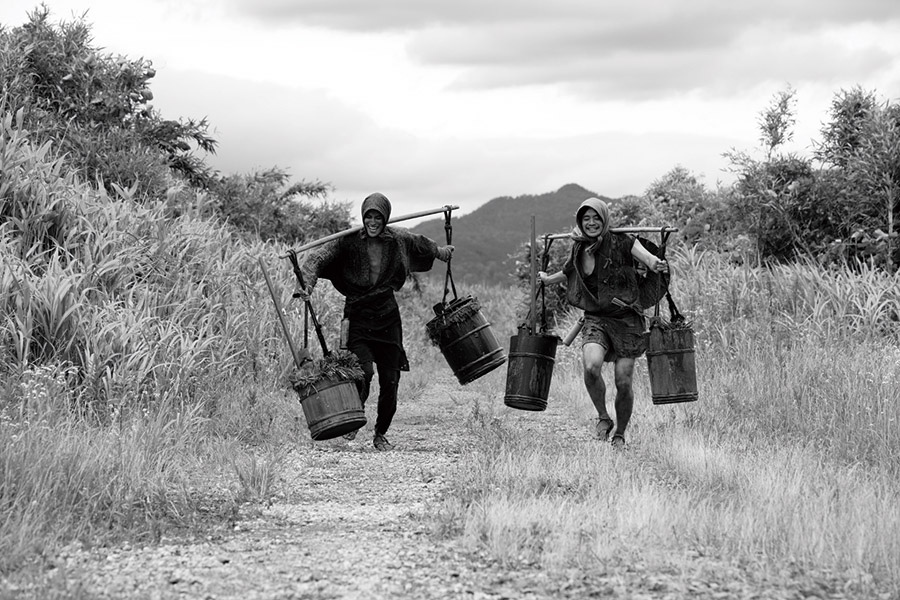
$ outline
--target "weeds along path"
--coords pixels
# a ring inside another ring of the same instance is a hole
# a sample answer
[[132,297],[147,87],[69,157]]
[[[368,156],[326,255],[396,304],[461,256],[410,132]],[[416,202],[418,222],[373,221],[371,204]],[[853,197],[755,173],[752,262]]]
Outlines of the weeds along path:
[[91,598],[260,598],[452,598],[549,597],[552,582],[538,572],[530,592],[505,569],[478,553],[464,550],[452,539],[437,539],[432,515],[448,492],[448,481],[467,445],[464,422],[474,392],[460,388],[450,376],[432,383],[418,399],[402,401],[388,437],[397,447],[391,452],[376,452],[372,445],[375,401],[366,409],[369,422],[352,443],[341,438],[314,443],[305,438],[284,459],[273,499],[263,505],[245,507],[232,528],[209,533],[201,539],[164,541],[161,545],[138,548],[122,547],[91,552],[77,551],[64,558],[66,572],[49,575],[66,581],[72,596]]
[[[486,420],[502,419],[506,426],[538,436],[557,436],[576,444],[590,444],[588,423],[560,403],[543,413],[511,411],[502,406],[503,373],[499,369],[480,382],[463,388],[443,372],[429,379],[419,398],[402,400],[390,437],[397,449],[381,454],[371,446],[374,405],[368,407],[369,423],[352,444],[342,439],[314,443],[302,439],[285,457],[272,499],[264,504],[245,506],[234,525],[188,539],[163,540],[160,545],[72,552],[58,561],[59,568],[47,576],[55,596],[69,598],[346,599],[461,598],[793,598],[797,590],[779,586],[764,591],[732,567],[698,557],[694,564],[678,569],[662,569],[642,557],[643,548],[634,548],[627,556],[588,560],[585,569],[551,568],[523,560],[506,566],[480,549],[486,545],[437,532],[438,513],[447,507],[462,472],[473,465],[469,450],[477,442],[475,428]],[[476,405],[483,416],[472,417]]]

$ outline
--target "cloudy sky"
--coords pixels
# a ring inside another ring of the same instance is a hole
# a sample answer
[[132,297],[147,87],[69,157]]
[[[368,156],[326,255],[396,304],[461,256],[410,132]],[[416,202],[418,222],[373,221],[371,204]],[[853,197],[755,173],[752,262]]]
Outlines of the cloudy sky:
[[[859,86],[891,102],[900,100],[900,5],[894,0],[762,0],[739,2],[716,0],[541,0],[45,0],[55,21],[83,15],[93,28],[94,44],[111,53],[152,60],[158,74],[152,83],[154,105],[166,118],[208,118],[220,149],[211,162],[224,174],[278,166],[297,179],[326,181],[334,185],[333,199],[358,204],[370,191],[383,191],[392,201],[396,215],[454,204],[466,212],[497,196],[545,193],[572,182],[611,197],[640,193],[677,164],[693,171],[710,187],[733,180],[722,153],[732,148],[753,152],[758,146],[757,116],[788,84],[797,91],[797,122],[792,149],[808,153],[836,91]],[[0,21],[6,28],[22,24],[38,1],[2,0]]]

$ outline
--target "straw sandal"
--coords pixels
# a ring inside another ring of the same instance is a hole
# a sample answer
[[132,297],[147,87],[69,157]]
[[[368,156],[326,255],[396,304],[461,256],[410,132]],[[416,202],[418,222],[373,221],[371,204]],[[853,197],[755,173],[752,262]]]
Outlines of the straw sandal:
[[374,447],[379,451],[388,451],[393,449],[393,444],[391,444],[383,434],[376,434],[374,438],[373,443]]
[[610,433],[612,432],[615,427],[614,421],[608,416],[598,418],[596,425],[596,435],[599,440],[605,442],[609,440]]

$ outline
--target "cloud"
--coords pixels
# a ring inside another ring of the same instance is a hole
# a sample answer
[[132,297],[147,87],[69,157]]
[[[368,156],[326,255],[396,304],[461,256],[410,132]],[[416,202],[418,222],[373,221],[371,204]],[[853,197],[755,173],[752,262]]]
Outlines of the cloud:
[[223,76],[170,69],[159,73],[154,84],[155,106],[165,118],[208,118],[213,136],[219,141],[219,153],[209,160],[222,174],[245,173],[277,166],[286,169],[295,179],[318,180],[334,185],[334,199],[358,206],[366,195],[376,190],[388,195],[400,215],[454,203],[466,213],[497,196],[540,193],[555,190],[567,183],[576,183],[609,196],[642,193],[648,184],[679,163],[699,173],[716,172],[723,167],[721,156],[709,154],[710,143],[723,151],[737,141],[695,135],[614,133],[543,138],[481,139],[426,139],[407,132],[378,126],[361,112],[324,93],[276,85],[250,82]]
[[507,23],[551,23],[556,22],[613,24],[626,30],[636,30],[648,23],[650,29],[662,30],[661,24],[669,31],[689,30],[714,32],[716,28],[733,31],[753,22],[794,22],[799,27],[817,28],[824,23],[846,24],[854,22],[877,21],[897,17],[894,0],[859,0],[849,3],[844,0],[813,0],[789,2],[778,0],[762,0],[751,3],[725,3],[718,0],[685,0],[675,3],[665,0],[633,0],[627,3],[607,3],[584,0],[453,0],[423,2],[419,0],[383,0],[376,3],[368,0],[230,0],[231,9],[272,24],[291,22],[343,30],[372,32],[421,30],[436,26],[478,26]]
[[786,81],[801,85],[806,82],[831,83],[864,80],[889,70],[897,61],[897,57],[887,50],[876,47],[863,47],[851,52],[843,47],[815,37],[789,38],[768,30],[750,30],[743,35],[750,42],[725,46],[715,51],[693,48],[659,52],[623,48],[607,51],[600,44],[592,48],[586,42],[579,50],[572,41],[567,48],[545,46],[549,50],[542,56],[529,60],[521,57],[527,52],[526,44],[510,45],[504,50],[505,56],[478,60],[477,56],[486,56],[494,35],[470,35],[461,31],[447,32],[415,46],[413,51],[433,62],[459,63],[468,62],[472,68],[466,70],[453,86],[462,89],[486,89],[532,85],[559,85],[580,97],[600,100],[613,96],[620,99],[644,100],[667,95],[680,95],[702,90],[714,96],[731,96],[768,83],[778,85]]
[[883,0],[784,2],[776,0],[748,3],[695,0],[674,3],[666,0],[638,0],[627,3],[604,3],[585,0],[527,1],[522,0],[422,2],[418,0],[390,0],[374,3],[363,0],[257,0],[232,4],[234,10],[274,25],[287,23],[374,34],[401,32],[407,36],[408,58],[419,65],[457,68],[461,72],[451,87],[459,89],[490,89],[556,85],[586,98],[603,98],[614,92],[620,98],[636,100],[667,94],[687,94],[701,89],[723,95],[736,94],[764,83],[790,81],[798,86],[807,81],[859,81],[899,68],[897,48],[879,46],[879,42],[900,24],[894,1]]

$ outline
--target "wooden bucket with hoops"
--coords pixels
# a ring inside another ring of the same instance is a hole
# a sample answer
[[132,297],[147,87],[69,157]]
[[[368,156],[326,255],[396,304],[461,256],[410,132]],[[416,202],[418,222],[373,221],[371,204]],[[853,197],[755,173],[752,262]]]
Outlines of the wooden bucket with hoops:
[[[548,400],[559,337],[547,333],[546,306],[544,284],[537,285],[535,219],[532,215],[531,264],[531,292],[529,313],[526,318],[526,322],[519,327],[518,334],[511,337],[510,343],[504,404],[514,409],[533,411],[542,411],[547,408]],[[546,270],[549,263],[549,251],[552,239],[545,236],[541,270]],[[541,322],[539,330],[538,324],[536,299],[539,294],[541,299]]]
[[[646,280],[639,288],[641,301],[644,307],[654,306],[654,316],[650,319],[647,359],[651,391],[651,400],[654,405],[661,405],[696,401],[699,397],[697,386],[693,328],[679,311],[668,289],[671,275],[664,277],[658,275],[655,279]],[[663,231],[661,244],[659,248],[646,240],[641,239],[641,243],[649,250],[661,259],[665,259],[665,249],[668,232]],[[661,319],[659,304],[663,297],[667,299],[670,318],[669,322]]]

